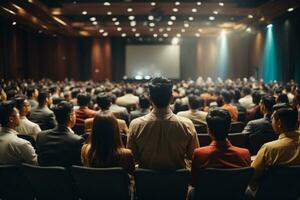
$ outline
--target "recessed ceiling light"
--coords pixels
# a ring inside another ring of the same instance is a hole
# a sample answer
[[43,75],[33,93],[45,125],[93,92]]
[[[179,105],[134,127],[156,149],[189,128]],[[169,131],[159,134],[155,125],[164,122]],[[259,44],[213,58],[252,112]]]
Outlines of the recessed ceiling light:
[[96,21],[96,18],[95,17],[91,17],[90,20],[91,21]]
[[121,36],[122,37],[126,37],[126,33],[122,33]]
[[266,18],[262,17],[261,16],[260,21],[264,21],[265,19]]
[[154,27],[155,25],[156,24],[152,22],[150,23],[149,24],[150,27]]
[[151,32],[155,30],[153,28],[149,28],[150,33]]
[[176,16],[171,16],[170,19],[174,21],[176,20]]
[[254,18],[253,17],[253,15],[249,14],[248,17],[250,19]]
[[117,31],[122,31],[122,29],[123,28],[119,27],[118,26]]
[[195,18],[191,16],[187,19],[190,21],[193,21],[194,19]]
[[197,30],[200,32],[204,31],[200,28]]
[[134,10],[131,8],[127,8],[127,12],[132,12]]
[[269,24],[268,23],[267,28],[272,28],[273,26],[273,24]]
[[130,24],[130,26],[136,26],[136,21],[131,21]]
[[192,8],[192,12],[195,13],[197,12],[197,9],[196,8]]
[[196,38],[197,37],[200,37],[200,34],[199,33],[195,33]]
[[99,23],[97,21],[93,21],[92,23],[93,25],[97,25]]
[[117,21],[113,23],[117,26],[121,24],[119,23],[121,22]]
[[185,29],[181,29],[181,32],[184,33],[185,31]]
[[169,34],[165,33],[164,32],[163,37],[168,37],[168,35]]
[[108,10],[107,15],[112,15],[112,13],[113,12],[109,11]]
[[178,12],[178,8],[173,8],[173,10],[172,8],[173,12]]
[[209,19],[210,20],[212,21],[216,19],[215,18],[214,16],[210,16]]
[[136,32],[136,28],[132,28],[132,30],[131,28],[132,32]]
[[181,37],[181,35],[182,34],[178,33],[177,32],[176,37]]
[[153,15],[149,15],[148,18],[148,20],[154,20],[154,16]]
[[219,2],[219,6],[224,6],[224,3],[223,2]]
[[201,2],[197,2],[197,4],[199,7],[202,3]]
[[286,11],[291,12],[295,9],[291,7],[291,8],[286,9],[288,10]]
[[218,13],[218,11],[213,11],[213,12],[216,16]]
[[152,6],[156,6],[156,3],[155,2],[151,2],[150,5]]
[[102,35],[105,37],[108,36],[108,32],[104,32]]
[[135,37],[140,37],[140,33],[135,33]]
[[246,30],[246,32],[251,32],[252,31],[250,27],[249,26]]
[[87,15],[87,11],[82,11],[82,15]]
[[153,35],[153,37],[157,38],[155,37],[159,36],[155,33]]
[[14,21],[12,24],[14,26],[18,23]]
[[171,28],[169,27],[166,28],[167,31],[171,31]]
[[111,5],[110,2],[104,2],[104,6],[110,6]]
[[173,21],[169,21],[166,23],[170,26],[173,25]]
[[129,16],[128,19],[130,20],[134,20],[135,18],[135,16]]
[[118,18],[114,17],[113,16],[112,21],[117,21],[117,19]]
[[159,28],[159,32],[163,32],[165,30],[163,28]]
[[188,28],[189,26],[188,22],[187,24],[186,22],[184,25],[185,28]]
[[99,32],[102,33],[104,32],[104,29],[100,29]]
[[180,2],[176,1],[178,2],[175,2],[176,7],[177,6],[180,5]]

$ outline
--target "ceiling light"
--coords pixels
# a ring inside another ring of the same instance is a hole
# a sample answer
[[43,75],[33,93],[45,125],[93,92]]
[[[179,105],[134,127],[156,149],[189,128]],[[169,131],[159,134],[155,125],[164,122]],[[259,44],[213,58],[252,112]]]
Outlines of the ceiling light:
[[200,32],[204,31],[200,28],[197,30]]
[[102,33],[104,32],[104,29],[100,29],[99,32]]
[[117,26],[121,24],[119,23],[121,22],[117,21],[113,23]]
[[157,38],[155,37],[159,36],[155,33],[153,35],[153,37]]
[[132,30],[131,28],[132,32],[136,32],[136,28],[132,28]]
[[176,16],[171,16],[170,19],[174,21],[176,20]]
[[177,37],[181,37],[181,34],[179,33],[176,34]]
[[150,27],[154,27],[155,25],[156,24],[152,22],[150,23],[149,24]]
[[149,28],[149,31],[152,32],[155,30],[153,28]]
[[109,11],[108,10],[107,15],[112,15],[112,13],[113,12]]
[[156,3],[155,2],[151,2],[150,5],[152,6],[156,6]]
[[199,7],[202,3],[201,2],[197,2],[197,4]]
[[132,12],[134,10],[131,8],[127,8],[127,12]]
[[126,37],[126,33],[122,33],[121,36],[122,37]]
[[178,44],[179,40],[177,37],[174,37],[171,42],[174,46],[175,45]]
[[196,7],[195,9],[194,7],[192,10],[193,13],[196,13],[197,11]]
[[189,26],[188,22],[187,24],[186,22],[184,25],[185,28],[188,28]]
[[168,35],[169,34],[165,33],[164,32],[163,37],[168,37]]
[[93,25],[97,25],[98,24],[97,21],[93,21],[92,23]]
[[129,16],[128,19],[130,20],[134,20],[135,18],[135,16]]
[[163,28],[159,28],[159,32],[163,32],[165,30]]
[[199,33],[195,33],[196,38],[197,37],[200,37],[200,34]]
[[110,2],[104,2],[104,6],[110,6],[111,5]]
[[184,33],[185,31],[185,29],[181,29],[181,32]]
[[213,12],[216,16],[218,13],[218,11],[213,11]]
[[291,12],[295,9],[291,7],[292,8],[288,8],[288,10],[286,11]]
[[176,7],[177,6],[180,5],[180,2],[176,1],[178,2],[175,2]]
[[90,20],[91,21],[96,21],[96,18],[95,17],[91,17]]
[[108,36],[108,32],[104,32],[102,35],[105,37]]
[[269,24],[268,23],[267,28],[272,28],[273,26],[273,24]]
[[173,21],[169,21],[166,23],[170,26],[173,25]]
[[178,12],[178,8],[173,8],[173,10],[172,8],[173,12]]
[[122,29],[123,28],[119,27],[118,26],[117,31],[122,31]]
[[250,27],[249,26],[246,30],[246,32],[251,32],[252,31]]
[[210,20],[212,21],[216,19],[215,18],[214,16],[210,16],[209,19]]
[[135,33],[135,37],[140,37],[140,33]]
[[148,18],[148,20],[154,20],[154,16],[153,15],[149,15]]
[[219,2],[219,6],[224,6],[224,3],[223,2]]
[[171,31],[171,28],[169,27],[166,28],[167,31]]
[[195,18],[191,16],[187,19],[190,21],[193,21],[194,19]]
[[260,21],[264,21],[265,19],[266,18],[262,17],[258,20]]
[[136,21],[131,21],[130,24],[130,26],[136,26]]
[[114,17],[113,16],[112,21],[117,21],[117,19],[118,18]]
[[253,17],[253,15],[249,14],[248,17],[250,19],[254,18]]
[[87,15],[87,11],[82,11],[82,15]]
[[14,21],[12,24],[14,26],[18,23]]

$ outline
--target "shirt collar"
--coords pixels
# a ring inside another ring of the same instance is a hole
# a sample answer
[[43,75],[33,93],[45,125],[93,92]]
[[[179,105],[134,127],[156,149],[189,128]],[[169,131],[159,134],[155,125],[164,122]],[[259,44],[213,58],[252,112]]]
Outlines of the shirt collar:
[[214,146],[222,148],[223,146],[223,148],[227,148],[231,146],[232,146],[232,145],[228,139],[221,141],[219,141],[213,140],[210,145],[210,146]]
[[300,132],[298,131],[292,131],[283,133],[280,134],[278,139],[282,139],[286,137],[299,137],[300,136]]
[[169,106],[166,108],[156,108],[154,107],[152,111],[153,114],[158,118],[166,118],[172,115],[173,113]]
[[17,135],[18,133],[18,132],[11,128],[7,127],[0,127],[1,132],[0,130],[0,132],[3,133],[13,134]]

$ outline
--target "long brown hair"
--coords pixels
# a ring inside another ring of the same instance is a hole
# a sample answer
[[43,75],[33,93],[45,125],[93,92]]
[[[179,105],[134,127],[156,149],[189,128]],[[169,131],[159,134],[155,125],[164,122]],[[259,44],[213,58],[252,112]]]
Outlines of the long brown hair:
[[89,139],[88,144],[90,144],[90,148],[87,154],[89,166],[94,167],[109,167],[118,163],[120,156],[121,150],[123,146],[120,135],[117,119],[111,114],[97,114],[94,119],[93,124],[92,132]]

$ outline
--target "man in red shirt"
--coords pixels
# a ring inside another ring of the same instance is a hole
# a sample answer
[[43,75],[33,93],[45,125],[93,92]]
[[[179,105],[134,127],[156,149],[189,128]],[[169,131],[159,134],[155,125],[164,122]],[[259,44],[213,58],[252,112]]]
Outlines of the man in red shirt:
[[249,167],[251,160],[249,151],[246,149],[233,146],[227,138],[228,133],[230,128],[231,120],[230,114],[227,110],[219,108],[215,108],[209,112],[206,118],[207,123],[208,127],[208,133],[212,139],[212,143],[208,146],[202,147],[195,149],[193,156],[192,163],[192,176],[194,184],[199,170],[205,168],[232,168]]

